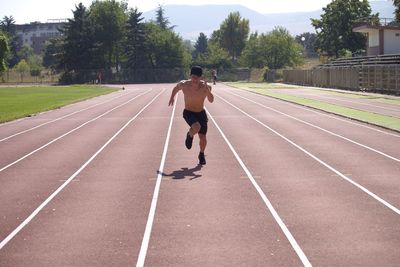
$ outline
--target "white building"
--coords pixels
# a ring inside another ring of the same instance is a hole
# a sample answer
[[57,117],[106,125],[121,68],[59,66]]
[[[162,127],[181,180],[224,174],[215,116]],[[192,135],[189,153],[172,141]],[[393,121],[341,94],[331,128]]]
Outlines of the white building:
[[360,26],[353,28],[353,32],[358,32],[363,33],[367,35],[367,56],[383,55],[388,54],[395,54],[400,53],[400,26],[374,26],[367,24],[365,24]]
[[59,30],[65,25],[65,20],[56,20],[56,22],[46,22],[48,23],[33,22],[29,24],[16,25],[16,34],[21,38],[23,45],[31,47],[34,51],[35,54],[42,54],[45,42],[50,38],[60,36],[61,34]]

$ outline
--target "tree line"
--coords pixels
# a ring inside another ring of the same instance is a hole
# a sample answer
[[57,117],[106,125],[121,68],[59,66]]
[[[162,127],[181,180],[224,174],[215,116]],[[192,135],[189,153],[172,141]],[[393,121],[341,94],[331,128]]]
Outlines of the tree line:
[[[63,72],[63,82],[85,82],[94,75],[106,78],[117,77],[121,80],[128,80],[133,77],[140,76],[159,70],[187,69],[191,65],[201,65],[205,67],[227,68],[238,67],[278,69],[302,64],[304,55],[316,54],[331,57],[338,57],[357,53],[365,48],[365,35],[352,32],[354,24],[361,21],[379,24],[378,14],[373,14],[367,0],[334,0],[324,8],[320,19],[312,19],[311,22],[317,33],[304,33],[292,38],[287,29],[279,26],[267,33],[250,33],[250,21],[236,12],[232,12],[221,22],[220,27],[207,37],[204,33],[200,33],[194,45],[177,34],[165,13],[163,6],[157,7],[155,20],[145,21],[140,11],[136,8],[128,8],[127,2],[115,0],[96,0],[87,8],[81,3],[75,6],[72,17],[61,31],[63,36],[49,40],[42,57],[35,56],[31,48],[24,47],[15,32],[15,22],[12,17],[4,17],[0,24],[0,72],[7,68],[29,69],[33,74],[43,67]],[[399,21],[399,0],[394,0],[397,21]]]

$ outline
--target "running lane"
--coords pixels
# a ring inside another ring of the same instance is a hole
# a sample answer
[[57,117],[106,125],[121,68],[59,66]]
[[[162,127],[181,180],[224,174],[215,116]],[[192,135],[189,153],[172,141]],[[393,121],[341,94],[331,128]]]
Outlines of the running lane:
[[[78,246],[83,245],[88,249],[105,249],[101,246],[98,239],[87,241],[97,235],[107,243],[107,238],[100,236],[102,230],[106,231],[102,234],[120,236],[113,231],[116,222],[128,224],[126,213],[133,212],[132,220],[138,216],[140,209],[147,210],[133,203],[148,203],[141,200],[147,196],[146,191],[141,189],[147,185],[151,191],[152,186],[143,182],[141,178],[153,175],[156,171],[146,167],[157,161],[158,150],[163,139],[162,131],[166,127],[162,124],[164,113],[147,121],[139,117],[132,121],[125,130],[131,132],[126,136],[118,136],[109,144],[117,150],[111,156],[113,160],[103,159],[98,167],[95,163],[93,168],[94,174],[81,172],[76,173],[116,132],[132,118],[158,102],[163,89],[159,88],[139,101],[84,129],[78,134],[73,135],[37,154],[30,160],[1,174],[1,237],[2,241],[27,218],[42,203],[74,174],[78,175],[58,194],[23,228],[0,250],[0,262],[2,266],[47,265],[79,265],[97,261],[93,257],[99,255]],[[161,131],[159,138],[154,137],[154,146],[144,147],[140,144],[146,144],[148,133]],[[58,202],[80,212],[75,221],[67,208],[57,206]],[[133,126],[138,123],[147,127],[138,130]],[[102,221],[96,212],[110,217]],[[137,187],[138,198],[132,190],[133,186]],[[93,222],[100,223],[103,228],[96,227]],[[129,198],[124,192],[132,193],[133,197]],[[124,145],[117,146],[119,139]],[[83,197],[79,195],[78,190],[82,190]],[[68,227],[72,227],[71,232],[66,231]],[[116,246],[111,254],[120,248]],[[121,203],[120,199],[125,199],[126,203]],[[84,255],[91,257],[86,261]],[[129,241],[123,245],[132,245]],[[71,251],[61,247],[67,246]],[[112,211],[118,212],[115,217]],[[121,165],[130,167],[124,169]],[[54,232],[50,231],[54,226]]]
[[[207,162],[206,166],[199,166],[197,157],[199,149],[197,136],[195,137],[192,149],[188,151],[184,145],[184,141],[188,126],[182,117],[183,103],[183,98],[180,94],[171,135],[171,139],[162,179],[156,212],[152,231],[145,261],[145,266],[301,266],[302,263],[244,171],[211,120],[209,120],[208,145],[205,153]],[[261,173],[256,172],[257,181]],[[221,105],[218,103],[207,106]]]
[[[87,108],[74,105],[68,108],[67,114],[63,114],[51,115],[51,112],[41,114],[37,116],[37,121],[43,121],[42,117],[51,117],[52,119],[47,121],[48,124],[43,125],[43,123],[33,127],[29,127],[31,119],[21,120],[18,124],[19,127],[24,126],[20,131],[14,131],[0,140],[0,149],[3,153],[0,157],[0,170],[3,171],[3,168],[29,153],[46,145],[54,140],[61,139],[70,134],[81,131],[81,129],[89,126],[104,117],[132,104],[146,94],[150,93],[152,88],[146,88],[148,89],[127,91],[122,94],[118,94],[110,99],[96,103],[98,99],[93,100],[95,103],[87,102]],[[4,137],[4,133],[9,133],[14,127],[14,123],[0,128],[0,131]],[[57,109],[55,112],[60,113]]]
[[[285,221],[313,265],[330,265],[395,266],[400,259],[400,217],[398,211],[400,204],[399,192],[400,186],[398,181],[399,163],[370,151],[364,151],[357,146],[295,121],[245,101],[226,92],[222,85],[214,90],[217,95],[216,104],[209,107],[210,113],[214,115],[251,171],[260,174],[260,184]],[[355,180],[394,205],[398,209],[392,210],[341,177],[338,173]],[[338,172],[336,172],[321,163],[322,161]],[[234,107],[223,100],[226,100],[239,108]],[[317,158],[312,158],[304,149]],[[301,110],[296,111],[301,117]]]
[[[364,135],[367,137],[360,140],[344,139],[342,135],[347,135],[348,129],[336,122],[334,132],[329,132],[323,131],[316,125],[327,124],[333,124],[320,115],[319,120],[322,122],[314,121],[312,126],[301,121],[292,119],[295,117],[301,117],[301,115],[292,113],[291,118],[284,114],[290,114],[290,104],[287,112],[282,104],[280,108],[276,103],[273,109],[269,106],[260,107],[259,105],[254,105],[255,102],[243,101],[243,99],[229,93],[223,96],[221,100],[240,108],[262,122],[283,135],[324,162],[340,171],[341,173],[367,188],[391,204],[398,208],[400,207],[400,200],[398,196],[398,191],[400,187],[400,182],[396,178],[400,170],[400,158],[399,151],[394,148],[400,147],[400,140],[397,138],[387,137],[381,134],[378,143],[387,143],[379,150],[373,149],[379,147],[373,137],[377,134],[371,130],[372,136]],[[358,129],[365,134],[365,130],[360,128]],[[266,97],[258,96],[261,99]],[[278,109],[282,113],[277,113]]]

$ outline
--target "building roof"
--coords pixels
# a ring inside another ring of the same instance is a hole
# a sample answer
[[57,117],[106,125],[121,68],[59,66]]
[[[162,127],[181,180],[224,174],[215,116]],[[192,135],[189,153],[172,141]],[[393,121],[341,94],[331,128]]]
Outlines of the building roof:
[[371,29],[382,30],[380,29],[386,30],[400,30],[400,24],[399,26],[395,25],[389,25],[385,26],[377,25],[372,25],[368,23],[364,23],[366,24],[363,24],[353,28],[353,32],[366,32]]

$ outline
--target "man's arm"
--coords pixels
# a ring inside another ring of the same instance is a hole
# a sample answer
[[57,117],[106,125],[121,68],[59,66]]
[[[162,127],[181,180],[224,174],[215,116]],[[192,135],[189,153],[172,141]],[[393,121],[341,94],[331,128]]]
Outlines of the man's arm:
[[208,101],[211,103],[213,103],[214,99],[214,97],[211,91],[211,86],[207,84],[207,83],[206,81],[207,96]]
[[172,106],[174,104],[174,100],[175,96],[181,89],[181,85],[180,83],[176,85],[172,91],[171,96],[169,102],[169,104],[167,105]]

